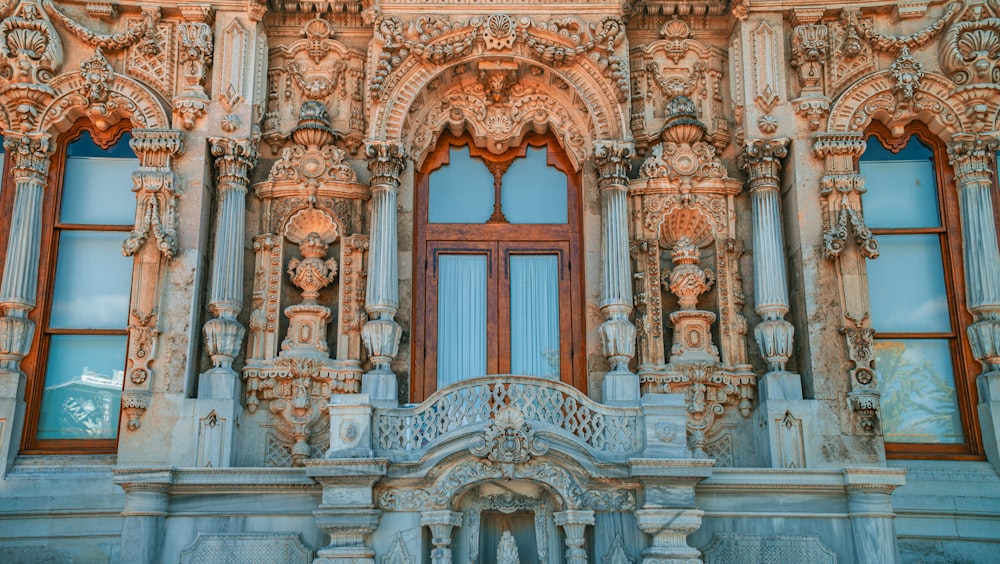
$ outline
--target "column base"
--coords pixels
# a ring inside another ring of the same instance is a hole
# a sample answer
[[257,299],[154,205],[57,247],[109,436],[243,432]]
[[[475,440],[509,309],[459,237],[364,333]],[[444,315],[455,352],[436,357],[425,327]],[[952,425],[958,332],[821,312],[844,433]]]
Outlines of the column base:
[[224,367],[220,366],[208,370],[200,375],[198,385],[198,399],[235,399],[239,398],[240,385],[239,386],[240,379],[238,374],[230,367]]
[[770,400],[802,400],[803,396],[801,378],[799,374],[786,371],[772,371],[764,374],[757,382],[758,396],[762,402]]
[[398,406],[398,388],[397,377],[392,371],[376,369],[362,375],[362,385],[361,394],[367,394],[371,399],[371,404],[377,408],[393,408]]

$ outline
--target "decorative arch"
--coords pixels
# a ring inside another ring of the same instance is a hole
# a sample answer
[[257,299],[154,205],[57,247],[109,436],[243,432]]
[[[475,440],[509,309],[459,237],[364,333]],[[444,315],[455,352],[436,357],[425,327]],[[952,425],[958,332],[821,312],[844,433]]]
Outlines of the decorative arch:
[[104,57],[99,53],[84,63],[92,62],[98,69],[62,74],[49,83],[55,94],[40,114],[37,131],[49,133],[61,133],[68,130],[74,123],[83,118],[90,120],[98,130],[103,130],[126,118],[135,129],[170,129],[170,112],[168,104],[156,93],[140,82],[128,76],[112,72]]
[[954,85],[947,78],[930,72],[924,76],[912,100],[902,103],[892,91],[897,82],[889,70],[869,74],[852,84],[835,102],[828,118],[827,132],[863,131],[875,119],[890,127],[903,125],[915,119],[926,124],[934,134],[946,141],[950,139],[954,132],[972,130],[962,109],[955,104],[950,95]]

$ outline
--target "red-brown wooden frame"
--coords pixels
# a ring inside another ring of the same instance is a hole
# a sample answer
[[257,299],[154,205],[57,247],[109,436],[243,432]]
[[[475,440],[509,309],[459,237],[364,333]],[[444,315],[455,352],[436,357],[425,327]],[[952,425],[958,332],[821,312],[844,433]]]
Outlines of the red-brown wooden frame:
[[[22,361],[22,369],[27,375],[25,398],[27,406],[22,441],[21,454],[111,454],[117,451],[118,435],[113,439],[38,439],[37,435],[50,335],[67,332],[48,328],[51,311],[58,246],[57,231],[82,227],[88,230],[129,231],[133,225],[91,225],[79,226],[58,223],[58,218],[61,202],[67,150],[69,145],[81,136],[84,131],[89,132],[95,143],[105,150],[119,141],[123,134],[131,130],[131,124],[125,119],[104,131],[97,131],[88,121],[80,121],[57,138],[55,151],[52,157],[48,182],[43,199],[42,235],[39,261],[39,279],[36,306],[28,316],[37,326],[30,353]],[[74,330],[72,334],[105,334],[126,335],[126,330]],[[126,359],[122,357],[122,367],[124,370]]]
[[949,338],[956,390],[956,396],[965,442],[948,444],[926,443],[885,443],[887,458],[927,459],[938,458],[983,460],[984,456],[977,413],[977,391],[975,381],[978,371],[965,330],[973,321],[966,306],[966,297],[959,209],[954,177],[948,162],[945,144],[920,122],[910,122],[900,137],[895,137],[882,123],[874,122],[866,131],[866,137],[874,137],[887,149],[895,154],[902,150],[911,140],[919,140],[932,151],[938,191],[939,212],[942,224],[941,228],[905,229],[872,229],[873,234],[938,234],[941,238],[942,258],[949,309],[951,313],[951,332],[941,334],[921,333],[898,333],[876,332],[876,339],[931,338]]
[[[441,136],[434,151],[427,156],[415,177],[414,266],[414,284],[411,353],[413,372],[411,379],[411,401],[423,401],[437,389],[436,355],[427,351],[435,351],[437,316],[436,301],[430,292],[436,292],[436,284],[428,273],[433,266],[432,250],[445,248],[470,251],[496,242],[494,264],[499,268],[512,249],[521,254],[565,252],[561,267],[560,291],[569,290],[568,307],[560,307],[561,344],[560,351],[562,381],[586,391],[584,336],[583,264],[580,247],[582,218],[580,177],[563,149],[551,135],[529,134],[519,147],[495,155],[477,146],[469,135],[457,137],[446,132]],[[485,161],[502,162],[526,155],[528,147],[546,147],[548,164],[567,176],[568,220],[566,224],[432,224],[428,222],[428,185],[430,174],[448,163],[450,148],[468,146],[471,156]],[[500,312],[509,311],[509,304],[499,303],[504,292],[498,292],[498,310],[486,337],[497,356],[487,360],[496,364],[498,373],[509,371],[509,339],[499,339],[496,333],[502,324]],[[502,348],[506,343],[507,357]]]

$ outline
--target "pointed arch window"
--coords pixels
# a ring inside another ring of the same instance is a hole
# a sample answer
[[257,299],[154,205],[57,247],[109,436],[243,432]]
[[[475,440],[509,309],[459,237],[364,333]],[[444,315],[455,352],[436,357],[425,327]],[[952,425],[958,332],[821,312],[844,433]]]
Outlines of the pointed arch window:
[[877,333],[874,345],[881,400],[881,420],[888,454],[899,456],[938,454],[970,454],[976,452],[974,364],[964,330],[971,323],[965,306],[959,214],[952,178],[946,171],[947,159],[943,145],[918,123],[907,128],[902,139],[893,139],[885,128],[874,126],[858,166],[867,186],[863,201],[866,222],[879,241],[880,257],[866,262],[871,322]]
[[582,354],[581,262],[579,258],[579,181],[563,151],[549,137],[533,136],[518,148],[497,156],[476,148],[470,139],[445,136],[417,175],[416,238],[417,242],[414,311],[414,358],[413,399],[420,400],[448,384],[476,376],[510,373],[543,377],[580,385]]

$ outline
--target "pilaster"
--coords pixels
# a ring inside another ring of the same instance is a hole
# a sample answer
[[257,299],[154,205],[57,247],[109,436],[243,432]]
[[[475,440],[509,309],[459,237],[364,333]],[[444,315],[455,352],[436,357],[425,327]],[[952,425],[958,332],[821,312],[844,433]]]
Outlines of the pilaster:
[[948,146],[949,161],[954,168],[960,207],[963,244],[963,260],[965,273],[967,306],[974,320],[967,330],[973,355],[982,365],[982,373],[977,377],[980,422],[983,432],[983,441],[987,456],[996,468],[1000,469],[1000,448],[997,440],[1000,435],[1000,254],[993,212],[992,188],[996,153],[1000,145],[1000,139],[992,135],[958,134]]
[[397,380],[389,365],[398,353],[401,328],[394,318],[399,309],[398,286],[398,247],[396,203],[400,177],[406,165],[404,149],[400,143],[373,141],[366,145],[372,197],[372,215],[368,275],[365,307],[369,320],[362,328],[362,338],[374,368],[363,376],[362,391],[369,394],[377,406],[393,407],[397,401]]
[[155,564],[161,561],[161,550],[166,518],[169,506],[168,492],[173,479],[171,470],[159,468],[141,469],[119,469],[115,471],[115,481],[126,493],[125,506],[122,512],[121,561],[139,564]]
[[583,548],[586,540],[585,535],[586,527],[595,525],[594,511],[588,510],[566,510],[553,514],[555,524],[563,528],[565,536],[566,549],[565,560],[566,564],[587,564],[587,551]]
[[10,232],[0,287],[0,478],[4,477],[17,452],[25,411],[24,394],[27,378],[20,368],[20,362],[29,351],[33,340],[35,325],[28,317],[36,302],[42,221],[42,206],[52,149],[49,135],[8,133],[4,142],[8,157],[13,161],[11,169],[15,184],[15,196],[13,214],[10,220]]
[[897,469],[871,468],[845,468],[844,473],[848,499],[848,515],[851,523],[855,560],[858,564],[893,564],[899,561],[891,496],[893,490],[905,483],[904,471]]
[[602,266],[601,309],[605,319],[599,330],[604,353],[612,367],[603,382],[603,400],[608,403],[633,402],[639,399],[639,378],[631,372],[628,365],[635,353],[636,327],[628,318],[633,306],[632,285],[632,271],[629,249],[627,198],[628,172],[631,168],[630,157],[635,153],[631,142],[597,142],[595,146],[595,164],[598,174],[598,186],[601,197]]

